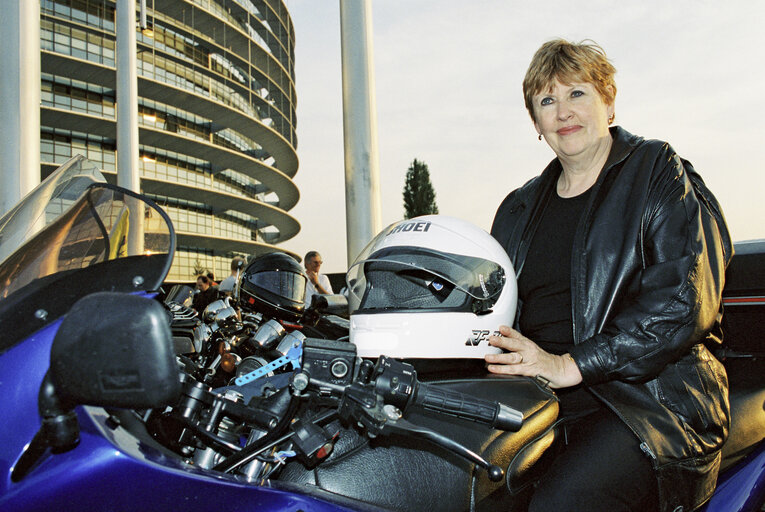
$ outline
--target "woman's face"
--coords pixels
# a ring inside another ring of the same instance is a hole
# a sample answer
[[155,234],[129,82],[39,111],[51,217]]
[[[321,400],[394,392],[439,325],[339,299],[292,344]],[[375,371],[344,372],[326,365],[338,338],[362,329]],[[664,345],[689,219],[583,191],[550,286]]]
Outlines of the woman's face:
[[538,133],[542,135],[559,158],[570,161],[592,157],[593,153],[609,135],[608,120],[614,111],[614,106],[606,104],[602,96],[592,84],[582,83],[563,84],[556,80],[551,89],[533,96],[533,105],[535,117],[535,127]]

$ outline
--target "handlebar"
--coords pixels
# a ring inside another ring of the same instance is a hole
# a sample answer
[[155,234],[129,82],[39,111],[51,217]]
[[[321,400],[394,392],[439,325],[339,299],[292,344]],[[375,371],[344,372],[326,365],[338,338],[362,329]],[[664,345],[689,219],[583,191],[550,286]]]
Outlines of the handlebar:
[[[484,424],[500,430],[519,431],[523,422],[523,413],[498,402],[485,400],[418,381],[416,371],[412,365],[381,355],[376,362],[358,359],[354,345],[343,342],[306,338],[303,342],[301,368],[291,374],[288,393],[294,398],[315,398],[323,406],[334,404],[327,413],[338,417],[348,424],[362,426],[370,438],[395,433],[426,439],[485,469],[491,481],[500,481],[505,474],[502,470],[465,446],[428,428],[413,424],[404,418],[405,412],[412,406]],[[310,460],[315,455],[321,459],[330,451],[335,437],[320,429],[295,427],[299,424],[317,424],[324,419],[307,417],[307,422],[296,422],[291,424],[289,433],[283,434],[296,411],[297,400],[290,400],[290,410],[282,415],[278,425],[270,429],[268,435],[252,445],[247,446],[212,469],[230,471],[250,461],[270,445],[292,437],[299,451]]]
[[303,371],[292,377],[292,388],[299,393],[311,387],[319,390],[319,395],[333,395],[340,398],[338,414],[347,421],[365,427],[370,437],[389,432],[398,432],[427,439],[486,469],[490,480],[499,481],[504,475],[503,471],[466,447],[429,429],[415,425],[403,419],[404,412],[413,404],[425,409],[485,424],[498,429],[516,431],[520,429],[523,421],[523,413],[497,402],[487,401],[457,392],[440,389],[436,386],[420,383],[413,366],[381,355],[376,364],[366,360],[360,364],[353,378],[342,384],[332,381],[331,375],[323,370],[332,365],[324,364],[304,363]]
[[454,391],[440,389],[436,386],[420,383],[413,401],[414,404],[419,405],[425,409],[434,411],[485,424],[497,429],[516,432],[521,428],[523,421],[523,414],[519,411],[497,402],[493,402],[480,399]]
[[381,394],[384,400],[404,410],[411,405],[416,405],[425,409],[488,425],[499,430],[517,431],[521,428],[523,421],[523,413],[500,403],[481,399],[455,391],[446,390],[436,386],[419,382],[413,366],[381,355],[372,373],[375,391]]

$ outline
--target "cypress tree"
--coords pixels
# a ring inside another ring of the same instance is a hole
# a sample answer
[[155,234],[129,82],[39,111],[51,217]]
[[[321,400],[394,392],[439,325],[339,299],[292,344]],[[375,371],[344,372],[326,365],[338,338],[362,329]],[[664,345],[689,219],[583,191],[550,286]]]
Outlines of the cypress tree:
[[438,214],[438,208],[436,204],[436,195],[430,180],[430,176],[427,164],[416,159],[415,158],[407,171],[403,195],[405,213],[404,218],[409,219],[417,216],[431,214]]

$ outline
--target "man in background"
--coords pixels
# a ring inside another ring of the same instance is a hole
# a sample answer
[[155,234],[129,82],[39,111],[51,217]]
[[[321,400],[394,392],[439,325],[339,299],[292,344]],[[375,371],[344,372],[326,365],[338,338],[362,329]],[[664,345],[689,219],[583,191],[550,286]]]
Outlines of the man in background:
[[228,295],[232,294],[236,285],[238,277],[244,269],[246,265],[246,260],[241,256],[235,256],[231,262],[231,273],[229,276],[222,280],[218,287],[219,291]]
[[307,307],[311,307],[312,297],[317,294],[334,294],[328,276],[318,273],[323,262],[320,254],[316,251],[309,251],[304,258],[304,264],[308,279],[306,290],[305,303]]

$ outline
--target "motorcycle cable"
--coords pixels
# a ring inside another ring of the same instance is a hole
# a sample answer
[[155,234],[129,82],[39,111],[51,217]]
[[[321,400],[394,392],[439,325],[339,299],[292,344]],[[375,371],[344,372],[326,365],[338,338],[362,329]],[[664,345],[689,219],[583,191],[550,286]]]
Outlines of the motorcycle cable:
[[230,453],[236,453],[241,452],[242,448],[234,444],[227,441],[214,433],[207,430],[188,418],[179,415],[176,419],[180,420],[183,425],[192,430],[202,439],[203,443],[214,448],[224,449]]

